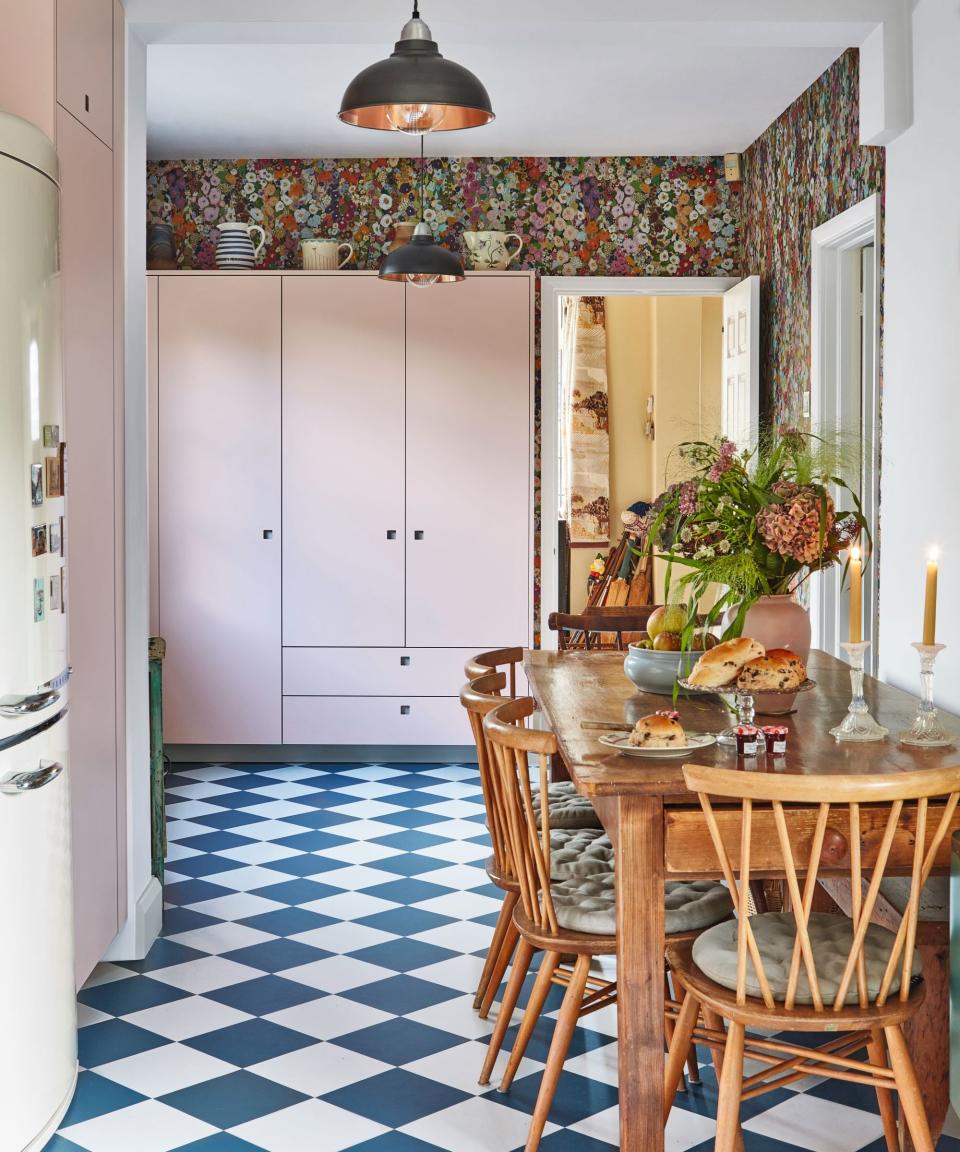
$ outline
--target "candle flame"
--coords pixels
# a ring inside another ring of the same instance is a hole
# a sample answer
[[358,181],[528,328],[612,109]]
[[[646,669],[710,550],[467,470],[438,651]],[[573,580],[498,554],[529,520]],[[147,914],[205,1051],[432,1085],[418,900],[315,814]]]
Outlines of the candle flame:
[[861,548],[857,545],[853,545],[850,550],[850,559],[853,561],[859,561],[861,558]]
[[931,546],[928,550],[928,559],[932,562],[937,562],[940,557],[940,548],[937,546]]

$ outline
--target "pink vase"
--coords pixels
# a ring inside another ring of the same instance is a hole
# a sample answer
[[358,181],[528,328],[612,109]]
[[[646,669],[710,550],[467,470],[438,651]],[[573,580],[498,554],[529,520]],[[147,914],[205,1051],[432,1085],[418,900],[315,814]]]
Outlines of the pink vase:
[[[756,640],[767,649],[778,648],[787,648],[799,655],[806,664],[809,657],[811,641],[811,625],[808,611],[790,595],[763,596],[747,610],[742,635]],[[783,714],[792,711],[796,696],[760,694],[755,697],[756,712],[764,714]],[[724,627],[728,627],[735,615],[735,610],[729,610],[724,618]]]

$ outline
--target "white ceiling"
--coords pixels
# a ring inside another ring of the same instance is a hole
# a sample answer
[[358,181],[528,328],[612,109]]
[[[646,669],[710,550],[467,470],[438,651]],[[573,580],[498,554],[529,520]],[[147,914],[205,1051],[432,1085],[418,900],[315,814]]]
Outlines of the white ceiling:
[[[640,0],[484,0],[421,0],[423,14],[444,55],[474,70],[489,90],[498,120],[479,130],[439,134],[427,140],[428,153],[454,155],[590,155],[713,154],[744,150],[845,48],[861,43],[896,0],[726,0],[727,19],[717,20],[714,0],[687,0],[680,15],[673,4]],[[336,118],[343,90],[355,73],[390,52],[410,7],[404,0],[320,0],[127,0],[128,18],[148,45],[148,154],[153,158],[379,156],[415,151],[415,141],[344,126]]]

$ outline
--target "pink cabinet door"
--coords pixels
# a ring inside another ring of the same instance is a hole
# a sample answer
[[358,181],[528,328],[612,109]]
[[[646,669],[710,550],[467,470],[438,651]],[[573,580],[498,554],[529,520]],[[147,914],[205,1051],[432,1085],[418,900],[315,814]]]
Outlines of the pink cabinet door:
[[399,646],[404,644],[404,289],[371,276],[343,275],[283,277],[283,643],[290,646]]
[[115,513],[118,440],[122,435],[122,414],[115,411],[114,378],[114,337],[113,156],[110,150],[63,109],[57,109],[57,134],[62,192],[61,205],[66,471],[65,590],[70,662],[75,670],[71,683],[71,772],[77,975],[82,980],[89,974],[118,930],[121,881],[118,858],[118,828],[126,815],[118,810],[118,721],[122,713],[122,698],[118,704],[118,617],[122,615],[115,574],[123,556],[118,552]]
[[57,0],[57,100],[63,107],[107,144],[112,146],[113,130],[113,0]]
[[169,743],[279,743],[281,738],[280,526],[280,277],[234,276],[161,276],[159,284],[159,627],[167,645],[164,669],[164,736]]
[[411,646],[487,646],[525,644],[529,640],[531,525],[530,491],[531,283],[529,277],[474,275],[457,285],[427,289],[407,286],[407,409],[406,420],[407,544],[407,644]]

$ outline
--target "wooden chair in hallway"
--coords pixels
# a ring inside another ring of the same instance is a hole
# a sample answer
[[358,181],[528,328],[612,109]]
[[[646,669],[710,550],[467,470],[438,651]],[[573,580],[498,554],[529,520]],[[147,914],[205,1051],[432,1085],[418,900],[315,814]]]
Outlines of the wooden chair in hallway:
[[[617,954],[613,849],[608,837],[576,839],[558,849],[552,835],[549,810],[542,814],[535,803],[537,778],[541,792],[545,789],[550,759],[558,747],[555,735],[524,726],[536,708],[533,699],[501,702],[484,717],[483,728],[490,745],[491,775],[499,784],[510,853],[521,893],[513,914],[520,940],[481,1077],[481,1084],[488,1083],[535,951],[544,952],[499,1089],[508,1092],[553,984],[566,988],[540,1087],[526,1147],[528,1152],[538,1148],[577,1020],[616,1001],[616,984],[590,972],[593,958]],[[705,881],[672,883],[665,894],[667,929],[674,941],[691,940],[705,926],[726,918],[732,910],[728,892],[718,883]],[[538,768],[532,780],[528,759],[534,759]],[[689,1053],[684,1050],[681,1069]]]
[[625,650],[630,641],[644,631],[654,605],[619,609],[596,609],[577,614],[553,612],[548,617],[548,629],[557,633],[558,647],[560,651],[575,650]]
[[[688,766],[683,770],[687,786],[699,795],[710,837],[737,906],[738,920],[706,931],[694,943],[668,946],[667,955],[674,976],[686,991],[667,1061],[665,1102],[668,1110],[691,1038],[722,1052],[715,1152],[731,1152],[736,1143],[740,1103],[813,1074],[875,1088],[888,1152],[898,1152],[900,1143],[893,1096],[898,1093],[902,1114],[917,1152],[933,1152],[933,1143],[903,1028],[921,1008],[925,993],[916,946],[921,893],[935,865],[942,868],[949,857],[946,836],[960,796],[960,766],[881,775],[798,775]],[[900,924],[894,932],[874,922],[878,895],[888,872],[909,870],[909,894]],[[748,915],[747,896],[752,876],[784,875],[792,912]],[[847,878],[851,897],[850,916],[812,911],[819,876]],[[777,1033],[822,1032],[826,1041],[818,1048],[792,1044]],[[728,1031],[696,1026],[701,1007],[729,1024]],[[744,1078],[744,1056],[767,1067]],[[895,833],[905,825],[914,831],[912,847]]]

